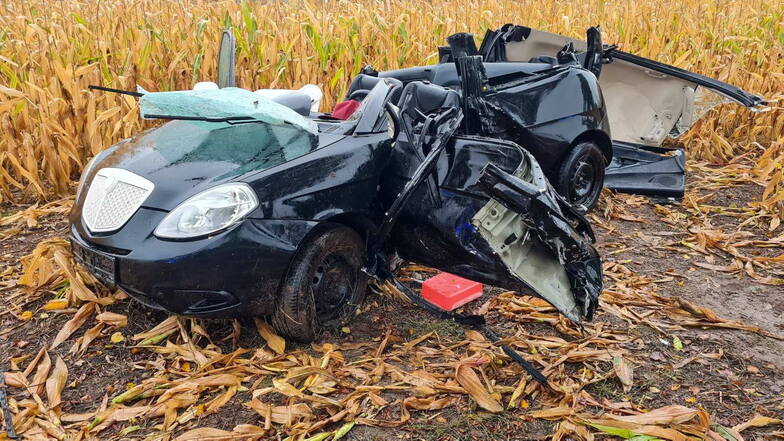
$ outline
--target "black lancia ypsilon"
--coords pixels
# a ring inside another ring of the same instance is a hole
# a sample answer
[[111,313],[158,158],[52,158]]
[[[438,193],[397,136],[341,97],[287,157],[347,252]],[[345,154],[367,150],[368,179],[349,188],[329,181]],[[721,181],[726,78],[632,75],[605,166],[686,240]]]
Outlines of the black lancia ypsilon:
[[[249,91],[233,87],[233,37],[223,33],[218,83],[201,83],[188,92],[125,92],[139,97],[141,117],[169,121],[104,150],[85,167],[71,216],[71,238],[75,257],[102,282],[118,287],[145,305],[188,316],[217,317],[271,315],[273,324],[282,334],[300,341],[312,340],[319,328],[348,319],[364,297],[369,277],[388,279],[391,255],[485,283],[541,296],[574,322],[591,318],[602,286],[601,264],[592,244],[592,231],[582,214],[593,206],[604,183],[605,169],[620,148],[627,163],[616,163],[615,173],[627,190],[679,192],[672,173],[656,165],[673,159],[651,151],[669,134],[689,122],[696,86],[706,86],[748,106],[761,105],[761,99],[731,86],[602,46],[596,28],[589,30],[587,44],[527,28],[509,25],[488,33],[478,50],[469,34],[451,36],[438,65],[380,72],[367,68],[352,81],[347,98],[330,113],[317,112],[320,92],[316,86],[294,91],[269,90]],[[637,116],[621,113],[627,105],[637,106]],[[557,43],[558,54],[539,53]],[[603,94],[601,78],[610,77]],[[627,96],[608,96],[608,89]]]

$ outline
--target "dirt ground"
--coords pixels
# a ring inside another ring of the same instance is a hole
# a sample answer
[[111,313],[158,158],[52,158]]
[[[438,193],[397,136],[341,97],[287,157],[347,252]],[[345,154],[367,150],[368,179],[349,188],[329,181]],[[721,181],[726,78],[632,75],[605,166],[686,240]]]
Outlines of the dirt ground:
[[[657,277],[669,271],[683,275],[675,281],[660,284],[661,292],[669,296],[682,297],[699,305],[709,308],[724,317],[759,326],[773,333],[784,335],[784,287],[755,283],[745,275],[733,275],[718,271],[713,271],[693,265],[693,258],[684,247],[680,253],[665,247],[676,242],[687,233],[662,222],[651,205],[642,205],[631,212],[645,222],[618,221],[612,224],[626,234],[600,230],[599,249],[606,253],[620,251],[607,259],[630,260],[637,272]],[[784,342],[745,332],[721,331],[701,332],[695,331],[694,335],[688,337],[714,343],[726,349],[732,349],[729,353],[750,364],[771,365],[784,370]],[[750,184],[722,189],[713,199],[712,203],[744,205],[758,197],[762,190]],[[736,219],[718,215],[711,218],[715,226],[720,226],[726,231],[733,231],[738,223]],[[767,231],[760,228],[750,228],[756,237],[763,240],[767,238]],[[780,387],[784,386],[784,378],[780,378],[776,392],[781,392]],[[782,252],[780,248],[774,251],[776,255]]]
[[[663,332],[645,324],[628,323],[600,308],[594,321],[635,336],[625,347],[633,356],[634,382],[629,392],[624,392],[617,377],[590,384],[587,389],[593,396],[615,402],[632,402],[638,407],[651,409],[675,403],[707,410],[714,421],[729,428],[759,414],[774,417],[784,416],[784,341],[741,330],[691,327],[674,333]],[[735,274],[708,269],[694,263],[706,261],[706,255],[680,243],[691,235],[695,217],[688,204],[656,205],[641,197],[612,196],[614,207],[622,206],[623,217],[605,216],[609,202],[602,202],[593,214],[599,249],[605,263],[621,262],[638,275],[655,279],[658,294],[679,297],[712,310],[716,315],[759,327],[773,334],[784,335],[784,288],[757,282],[741,271]],[[485,413],[464,395],[460,405],[436,411],[412,411],[411,420],[400,427],[386,428],[356,425],[344,439],[361,440],[499,440],[548,439],[556,422],[530,417],[529,412],[538,406],[533,401],[528,409],[516,409],[497,414]],[[50,351],[53,361],[60,354],[69,364],[69,382],[63,393],[63,402],[69,413],[93,412],[104,399],[124,390],[128,383],[140,383],[156,361],[154,353],[133,350],[128,342],[114,344],[103,334],[79,360],[68,353],[69,343]],[[434,331],[440,345],[450,347],[465,339],[465,329],[451,322],[438,321],[416,307],[386,296],[369,294],[364,311],[349,324],[350,334],[337,330],[324,336],[325,343],[376,342],[387,332],[399,341],[407,341]],[[10,369],[6,359],[36,352],[50,341],[73,311],[58,313],[41,311],[46,296],[25,305],[18,286],[0,286],[0,296],[15,308],[4,309],[0,321],[0,359],[4,370]],[[3,273],[20,273],[20,257],[31,252],[39,241],[54,237],[65,237],[67,225],[63,217],[44,218],[38,228],[28,228],[2,241],[0,260]],[[251,399],[251,390],[238,392],[219,412],[199,418],[196,425],[230,430],[238,424],[262,424],[260,415],[242,404]],[[215,344],[229,352],[237,347],[254,348],[264,344],[250,320],[243,320],[239,340],[232,343],[230,321],[205,321],[205,326]],[[706,191],[694,187],[694,178],[690,178],[691,195],[702,197],[710,194],[709,203],[714,206],[742,206],[760,197],[762,189],[752,183]],[[125,335],[146,331],[166,318],[166,314],[150,310],[130,300],[123,300],[105,309],[128,316],[128,327],[122,330]],[[708,217],[710,227],[729,233],[736,231],[743,218],[713,212]],[[768,240],[772,235],[763,226],[743,225],[747,240]],[[490,314],[489,322],[501,334],[518,326],[502,316]],[[525,332],[560,335],[555,327],[537,323],[525,325]],[[732,257],[720,251],[708,253],[713,266],[727,265]],[[764,439],[772,428],[753,428],[743,432],[747,439]],[[137,440],[152,432],[153,421],[142,421],[140,430],[128,436]],[[781,248],[756,248],[752,253],[773,256],[781,254]],[[32,320],[20,321],[16,315],[21,309],[35,311]],[[119,426],[102,431],[101,438],[118,437]],[[21,401],[23,391],[9,387],[9,396]],[[782,277],[782,267],[768,267],[768,275]],[[0,211],[5,215],[25,207],[4,207]],[[484,298],[474,303],[474,307],[483,303],[493,290],[486,288]],[[682,343],[680,351],[672,341],[676,335]],[[714,359],[700,354],[719,354]],[[577,363],[567,369],[582,368]],[[353,354],[344,352],[348,361]]]

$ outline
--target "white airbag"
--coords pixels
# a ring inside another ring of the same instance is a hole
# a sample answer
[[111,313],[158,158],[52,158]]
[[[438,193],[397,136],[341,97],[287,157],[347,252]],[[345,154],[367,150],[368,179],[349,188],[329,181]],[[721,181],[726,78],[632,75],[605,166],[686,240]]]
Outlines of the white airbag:
[[323,93],[319,86],[312,84],[307,84],[296,90],[290,89],[259,89],[254,92],[266,98],[271,99],[285,95],[289,93],[296,92],[303,93],[309,96],[311,100],[311,105],[310,110],[313,112],[319,112],[320,103],[323,97]]

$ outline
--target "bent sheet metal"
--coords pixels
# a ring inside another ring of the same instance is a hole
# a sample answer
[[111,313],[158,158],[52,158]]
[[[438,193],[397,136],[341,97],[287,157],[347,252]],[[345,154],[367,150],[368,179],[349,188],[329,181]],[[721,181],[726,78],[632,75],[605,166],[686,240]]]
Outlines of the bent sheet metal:
[[[601,68],[597,74],[607,109],[612,136],[613,160],[606,171],[605,187],[624,192],[671,197],[682,197],[685,186],[685,154],[683,150],[661,147],[666,140],[677,138],[716,105],[733,102],[757,111],[769,110],[763,98],[721,81],[619,50],[614,46],[603,46]],[[565,48],[572,48],[578,59],[587,49],[587,42],[523,26],[508,24],[498,29],[487,32],[480,50],[486,61],[533,62],[549,64],[554,68],[565,63]]]

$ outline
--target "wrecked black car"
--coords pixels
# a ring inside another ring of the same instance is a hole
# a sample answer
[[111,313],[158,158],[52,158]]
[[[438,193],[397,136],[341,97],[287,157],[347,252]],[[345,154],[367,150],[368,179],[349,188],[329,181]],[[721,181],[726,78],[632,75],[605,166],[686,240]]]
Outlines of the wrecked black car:
[[[468,56],[481,56],[482,66],[469,74],[477,75],[473,90],[464,91],[465,133],[509,140],[518,144],[533,154],[554,187],[573,204],[586,211],[595,204],[602,186],[624,192],[678,198],[684,193],[685,156],[683,150],[661,146],[666,140],[684,134],[708,109],[725,102],[735,102],[756,111],[768,110],[763,98],[717,80],[618,50],[615,46],[604,45],[598,27],[588,28],[585,40],[577,40],[523,26],[508,24],[496,30],[488,30],[478,49],[471,34],[455,34],[448,38],[449,46],[439,48],[440,64],[382,72],[365,71],[371,75],[408,81],[424,81],[461,91],[462,78],[457,59]],[[367,80],[360,75],[351,86],[358,87]],[[603,159],[607,168],[600,166]]]
[[[589,30],[587,43],[567,42],[553,58],[527,56],[548,46],[538,31],[512,25],[489,33],[478,50],[469,34],[452,35],[438,65],[380,72],[367,68],[352,81],[347,98],[330,113],[317,112],[320,93],[314,86],[297,91],[250,91],[233,87],[233,38],[226,32],[221,45],[218,83],[201,83],[191,92],[124,92],[137,96],[142,117],[171,121],[123,141],[98,154],[84,169],[71,217],[71,239],[75,258],[101,281],[120,288],[145,305],[179,314],[204,317],[271,315],[276,330],[295,340],[311,341],[320,327],[348,319],[365,296],[368,278],[395,279],[388,266],[392,255],[488,284],[518,291],[533,291],[575,322],[592,318],[602,286],[601,263],[593,245],[593,232],[582,214],[595,203],[619,142],[641,155],[641,146],[658,143],[685,114],[685,105],[675,91],[665,106],[677,106],[655,129],[639,124],[616,130],[611,107],[596,77],[604,78],[612,49],[602,46],[597,28]],[[690,83],[673,72],[659,74],[659,65],[639,69],[674,78],[682,95]],[[651,60],[632,59],[628,69],[634,71]],[[762,102],[746,94],[751,106]],[[658,101],[650,112],[661,112]]]
[[[599,28],[587,29],[587,40],[581,41],[523,26],[507,24],[499,29],[487,32],[478,51],[486,62],[526,63],[538,65],[540,74],[565,65],[580,66],[592,72],[598,80],[611,133],[612,154],[606,158],[610,161],[604,175],[604,186],[622,192],[677,198],[683,197],[685,182],[685,155],[682,149],[662,146],[667,140],[676,138],[685,132],[710,109],[720,104],[731,102],[742,105],[753,111],[769,111],[763,98],[721,81],[619,50],[616,46],[603,45]],[[560,121],[551,115],[535,119],[515,118],[535,138]],[[568,187],[555,185],[563,178],[564,154],[556,155],[552,166],[535,153],[556,187],[565,195]],[[563,142],[572,147],[586,135],[562,130]],[[501,97],[501,107],[511,115],[521,114],[509,98]],[[594,142],[601,145],[603,138],[594,132]],[[561,105],[572,100],[570,96],[561,96]],[[521,145],[528,149],[525,138],[520,138]],[[441,52],[449,54],[445,47]]]

